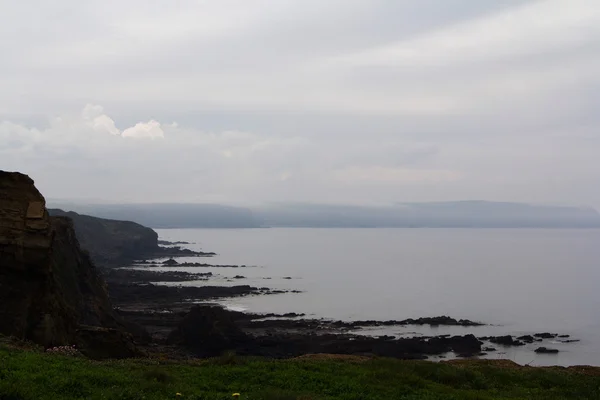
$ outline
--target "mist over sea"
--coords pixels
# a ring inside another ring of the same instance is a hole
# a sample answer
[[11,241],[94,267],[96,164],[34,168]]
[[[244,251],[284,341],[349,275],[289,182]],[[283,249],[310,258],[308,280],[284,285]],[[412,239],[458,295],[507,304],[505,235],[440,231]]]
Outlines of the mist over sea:
[[[516,335],[549,332],[571,335],[578,343],[548,343],[561,351],[556,355],[537,355],[533,353],[536,343],[520,348],[498,349],[505,354],[489,354],[491,358],[510,358],[522,364],[543,365],[600,364],[600,229],[360,229],[271,228],[265,229],[157,229],[160,239],[194,242],[184,247],[219,253],[210,262],[214,264],[238,264],[258,267],[233,269],[201,269],[217,273],[217,277],[207,282],[184,282],[190,285],[248,285],[300,290],[304,293],[248,297],[222,300],[228,307],[256,312],[306,312],[307,318],[358,319],[400,319],[443,315],[480,321],[491,325],[473,328],[453,327],[394,327],[364,332],[371,334],[415,335],[473,333],[477,336],[509,334]],[[229,279],[235,275],[243,275],[245,279]],[[195,268],[178,267],[178,270],[191,271]]]

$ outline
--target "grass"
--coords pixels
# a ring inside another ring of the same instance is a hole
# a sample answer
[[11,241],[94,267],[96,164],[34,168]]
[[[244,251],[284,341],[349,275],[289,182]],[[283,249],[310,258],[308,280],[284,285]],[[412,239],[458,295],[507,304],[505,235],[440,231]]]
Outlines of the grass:
[[221,359],[187,362],[144,360],[127,360],[100,362],[79,358],[44,353],[30,348],[26,349],[0,343],[0,400],[83,399],[201,399],[206,400],[231,399],[234,392],[242,393],[240,399],[271,400],[302,400],[425,399],[600,399],[600,376],[597,369],[584,372],[569,369],[518,367],[510,364],[503,366],[493,362],[473,362],[456,364],[374,359],[323,357],[309,357],[301,359],[276,361],[261,359],[237,358],[230,354]]

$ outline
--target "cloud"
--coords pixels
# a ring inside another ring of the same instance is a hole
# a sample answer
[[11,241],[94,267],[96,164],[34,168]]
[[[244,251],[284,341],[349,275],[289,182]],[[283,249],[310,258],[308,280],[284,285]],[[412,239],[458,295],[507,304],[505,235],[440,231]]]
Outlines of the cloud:
[[[175,123],[165,124],[152,120],[147,123],[138,123],[121,131],[116,126],[115,120],[107,115],[102,106],[87,104],[81,112],[50,118],[47,127],[31,127],[6,121],[0,123],[0,152],[3,156],[3,168],[20,170],[46,182],[53,197],[79,197],[85,193],[97,198],[145,201],[175,200],[181,196],[187,201],[213,199],[228,200],[242,196],[250,200],[273,200],[269,197],[292,196],[305,185],[331,185],[330,190],[339,185],[430,182],[455,178],[451,172],[431,170],[418,166],[419,161],[433,158],[436,153],[431,146],[407,143],[391,145],[358,138],[348,139],[343,146],[331,151],[335,144],[324,139],[314,140],[295,136],[285,137],[235,130],[216,132],[198,130]],[[156,189],[156,179],[160,180],[164,193],[148,195],[143,194]],[[140,192],[130,190],[134,182]]]
[[600,65],[600,1],[589,0],[507,0],[503,1],[425,0],[418,2],[379,0],[280,0],[226,0],[219,2],[178,1],[147,6],[142,0],[93,2],[32,0],[27,6],[15,1],[0,14],[0,34],[12,39],[0,44],[0,167],[29,171],[48,191],[62,197],[93,193],[95,197],[126,201],[173,200],[190,201],[341,200],[386,202],[478,198],[534,202],[544,200],[600,205],[598,148]]
[[[48,107],[75,107],[82,99],[95,99],[113,109],[198,110],[326,113],[435,116],[500,112],[525,113],[549,106],[541,103],[551,96],[560,96],[568,87],[584,87],[600,83],[596,70],[600,64],[600,3],[594,0],[572,0],[567,8],[562,0],[510,0],[503,3],[429,0],[421,7],[386,1],[252,1],[231,0],[216,4],[189,2],[140,9],[141,2],[104,2],[102,7],[91,5],[84,7],[69,0],[62,0],[63,7],[73,9],[74,18],[40,20],[41,31],[57,31],[57,40],[24,30],[19,22],[29,11],[14,5],[0,21],[17,32],[18,44],[7,48],[0,74],[0,104],[7,103],[7,112],[19,113],[34,110],[47,111]],[[25,99],[16,104],[14,98]]]
[[145,123],[138,123],[134,126],[126,129],[120,134],[124,137],[141,138],[164,138],[164,133],[161,127],[160,123],[154,120],[150,120],[149,122]]

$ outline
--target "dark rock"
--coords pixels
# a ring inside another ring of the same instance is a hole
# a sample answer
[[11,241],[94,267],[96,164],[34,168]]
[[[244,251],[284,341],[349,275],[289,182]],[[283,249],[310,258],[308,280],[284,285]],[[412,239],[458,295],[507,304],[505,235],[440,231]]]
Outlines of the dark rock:
[[563,334],[565,335],[558,335],[559,338],[568,338],[571,336],[567,334]]
[[305,315],[304,313],[296,313],[292,312],[290,313],[286,313],[281,315],[281,317],[288,318],[294,318],[306,316]]
[[[218,265],[206,263],[192,262],[182,262],[184,263],[172,264],[181,267],[195,267],[216,268],[247,268],[247,266],[243,265],[242,266],[236,265]],[[172,266],[167,264],[163,264],[163,266]]]
[[220,307],[206,306],[194,306],[184,318],[177,328],[169,336],[168,343],[173,344],[179,344],[188,347],[198,356],[216,356],[222,354],[225,350],[234,349],[244,343],[248,342],[249,338],[235,323],[228,312]]
[[237,275],[232,278],[234,279],[246,279],[246,277],[241,275]]
[[525,335],[517,338],[517,339],[527,343],[533,343],[534,341],[534,337],[530,335]]
[[113,328],[122,328],[121,322],[114,313],[108,297],[105,284],[92,263],[88,254],[80,249],[71,219],[59,217],[50,217],[45,206],[45,199],[34,186],[34,182],[25,174],[0,172],[0,333],[30,340],[46,346],[69,345],[76,340],[78,324],[95,325]]
[[168,266],[178,265],[179,263],[175,260],[172,258],[167,260],[162,263],[163,265]]
[[81,326],[77,331],[77,348],[81,353],[90,358],[99,360],[104,359],[116,359],[138,357],[147,355],[138,349],[134,343],[133,336],[120,330],[88,326]]
[[290,280],[293,278],[291,277],[287,276],[289,277],[287,277],[282,278],[286,280]]
[[104,278],[109,284],[126,282],[135,283],[160,282],[180,282],[198,280],[206,280],[214,275],[210,272],[202,273],[193,273],[178,271],[154,271],[146,269],[144,270],[138,270],[123,268],[113,268],[104,271]]
[[440,325],[453,326],[479,326],[484,324],[463,319],[459,320],[445,316],[438,317],[427,317],[415,319],[378,321],[372,320],[354,321],[350,323],[342,321],[337,321],[340,326],[358,327],[379,326],[411,325],[427,325],[436,326]]
[[493,352],[497,351],[497,349],[493,347],[487,347],[483,348],[483,351],[488,352]]
[[508,335],[503,336],[491,337],[488,340],[493,343],[505,346],[522,346],[525,344],[524,343],[518,340],[514,340],[512,336]]
[[[186,302],[191,299],[198,300],[206,300],[227,297],[235,297],[261,293],[258,288],[247,285],[225,286],[201,286],[197,287],[193,286],[168,286],[148,284],[142,285],[138,284],[120,283],[111,283],[109,288],[111,297],[115,303],[120,306],[131,306],[144,305],[144,307],[157,307],[163,305],[173,306],[175,304],[179,305]],[[267,287],[262,293],[269,294],[271,293]]]
[[157,240],[157,244],[165,246],[165,245],[169,246],[174,245],[187,245],[191,244],[190,242],[182,241],[174,241],[174,242],[163,240]]
[[538,338],[547,339],[555,338],[559,335],[558,334],[552,333],[537,333],[533,335]]
[[409,319],[398,321],[386,321],[383,325],[429,325],[436,326],[440,325],[451,326],[480,326],[485,325],[479,322],[476,322],[465,319],[458,320],[447,316],[440,316],[436,317],[424,317],[416,319]]
[[213,252],[199,252],[177,246],[169,247],[157,246],[152,255],[154,257],[185,257],[183,256],[192,257],[212,257],[217,254]]
[[544,347],[540,347],[535,350],[536,353],[551,354],[555,354],[559,352],[559,350],[555,349],[548,348]]
[[158,249],[157,240],[158,236],[154,230],[133,222],[110,220],[83,215],[73,212],[68,212],[58,209],[52,209],[48,212],[53,216],[67,217],[73,220],[75,230],[78,238],[81,243],[81,247],[89,252],[92,260],[100,266],[111,266],[118,263],[126,263],[153,254]]
[[451,343],[450,345],[453,351],[458,353],[465,354],[476,354],[481,352],[481,343],[474,335],[470,334],[469,335],[459,336],[454,336],[448,339]]
[[89,252],[94,263],[103,268],[127,265],[137,259],[148,258],[190,256],[214,256],[214,253],[197,252],[177,246],[171,247],[160,247],[157,233],[152,229],[134,222],[99,218],[76,213],[71,211],[67,212],[59,209],[49,209],[50,215],[55,216],[67,217],[73,220],[76,233],[83,249]]
[[570,339],[566,340],[562,340],[559,342],[564,343],[571,343],[580,342],[580,340],[578,339]]

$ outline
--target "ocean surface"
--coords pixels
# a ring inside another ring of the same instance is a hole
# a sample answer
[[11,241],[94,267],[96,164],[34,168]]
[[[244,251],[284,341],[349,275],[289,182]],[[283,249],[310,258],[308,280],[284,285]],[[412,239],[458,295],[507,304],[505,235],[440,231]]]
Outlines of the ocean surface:
[[[490,325],[474,328],[452,327],[394,327],[362,331],[368,334],[391,334],[399,336],[472,333],[478,336],[510,334],[517,335],[545,332],[568,334],[581,342],[567,344],[550,341],[543,345],[561,350],[557,355],[537,355],[533,351],[539,344],[516,348],[497,347],[502,353],[490,353],[489,358],[509,358],[521,364],[542,365],[600,365],[600,230],[522,229],[340,229],[272,228],[268,229],[174,229],[156,230],[162,240],[193,242],[183,247],[219,253],[211,259],[199,259],[212,264],[234,264],[252,266],[247,268],[175,268],[182,271],[213,272],[219,276],[206,282],[185,282],[186,285],[249,285],[279,289],[294,289],[302,292],[221,300],[222,304],[237,310],[280,313],[291,312],[306,313],[308,317],[348,320],[365,319],[401,319],[443,315],[480,321]],[[234,275],[243,275],[246,279],[230,280]],[[182,260],[199,261],[196,257]]]

